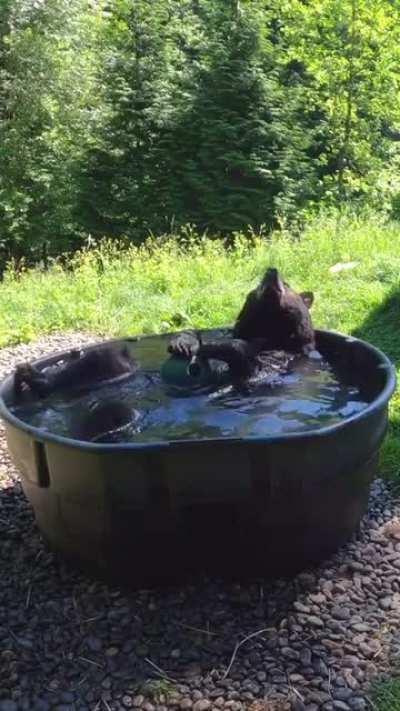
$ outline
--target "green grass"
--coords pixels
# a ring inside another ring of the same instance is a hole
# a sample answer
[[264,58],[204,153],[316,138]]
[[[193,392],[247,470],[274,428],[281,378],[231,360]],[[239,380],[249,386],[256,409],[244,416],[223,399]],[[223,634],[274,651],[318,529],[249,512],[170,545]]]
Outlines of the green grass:
[[[71,262],[72,269],[66,270],[56,263],[49,271],[27,270],[19,278],[11,267],[0,287],[0,345],[30,340],[41,334],[69,328],[83,328],[114,335],[154,332],[187,326],[203,327],[232,322],[249,288],[254,286],[267,264],[279,267],[287,279],[298,289],[313,289],[316,295],[314,317],[316,324],[349,332],[362,326],[364,322],[400,284],[400,224],[383,224],[378,219],[365,221],[348,218],[339,227],[335,219],[316,220],[306,229],[301,239],[279,234],[269,239],[255,239],[251,244],[238,236],[234,247],[226,251],[219,240],[188,238],[185,242],[169,239],[157,245],[155,240],[140,248],[121,249],[111,243],[79,253]],[[354,270],[333,276],[328,269],[337,262],[353,260],[360,262]],[[388,337],[371,325],[372,335],[388,342]],[[390,332],[388,345],[400,356],[400,343],[392,344]]]
[[394,679],[389,681],[378,684],[372,689],[371,700],[373,703],[373,711],[400,711],[400,679]]
[[[313,317],[315,325],[358,335],[381,347],[400,368],[400,223],[386,223],[379,217],[359,218],[348,216],[339,221],[334,217],[322,217],[309,224],[300,239],[284,233],[248,240],[238,236],[232,248],[226,249],[220,241],[188,235],[183,239],[150,240],[144,247],[124,249],[109,242],[77,254],[67,269],[56,263],[47,273],[38,269],[28,270],[18,276],[11,266],[0,286],[0,346],[33,339],[39,335],[67,329],[84,329],[106,335],[123,335],[178,330],[185,327],[206,327],[228,324],[233,321],[249,289],[255,285],[267,265],[277,266],[294,288],[315,291]],[[383,453],[382,467],[386,476],[395,477],[399,474],[400,450],[400,396],[396,394],[391,403],[391,428]],[[329,270],[336,262],[358,262],[354,269],[333,274]]]

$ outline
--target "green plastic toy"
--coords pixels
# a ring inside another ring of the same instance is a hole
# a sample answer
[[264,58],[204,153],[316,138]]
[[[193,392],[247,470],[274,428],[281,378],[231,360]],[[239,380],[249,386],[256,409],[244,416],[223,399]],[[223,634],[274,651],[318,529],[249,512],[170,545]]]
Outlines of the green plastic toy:
[[205,360],[196,359],[195,364],[188,359],[173,355],[165,361],[161,367],[160,372],[161,377],[164,383],[169,386],[187,390],[194,390],[211,386],[222,385],[229,381],[229,371],[225,364],[212,360]]
[[160,374],[162,379],[166,385],[180,388],[191,389],[202,387],[212,384],[212,373],[207,361],[202,362],[197,369],[189,369],[190,361],[185,358],[172,356],[165,361],[161,367]]

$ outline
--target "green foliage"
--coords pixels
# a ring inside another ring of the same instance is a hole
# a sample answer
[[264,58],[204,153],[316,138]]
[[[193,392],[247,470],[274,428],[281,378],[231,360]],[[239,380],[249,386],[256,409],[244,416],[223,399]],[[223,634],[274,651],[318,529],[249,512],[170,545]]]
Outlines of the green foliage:
[[394,679],[392,680],[375,685],[372,691],[371,697],[373,702],[373,709],[376,711],[400,711],[400,679]]
[[222,234],[251,227],[257,229],[263,225],[272,226],[279,210],[287,214],[293,204],[299,204],[307,172],[304,165],[307,141],[293,117],[290,91],[284,91],[279,82],[273,45],[264,32],[266,14],[257,10],[257,2],[250,8],[218,3],[211,7],[204,2],[203,33],[209,39],[197,53],[197,62],[189,78],[190,84],[196,88],[191,101],[182,104],[181,116],[167,140],[167,183],[165,191],[168,214],[175,216],[175,223],[189,222]]
[[163,127],[168,120],[169,102],[171,98],[167,45],[170,17],[169,2],[146,0],[140,0],[134,3],[118,2],[105,32],[104,45],[104,62],[101,83],[103,87],[103,113],[99,115],[95,133],[96,140],[84,157],[81,198],[78,211],[86,228],[93,234],[128,235],[142,234],[159,227],[159,194],[160,158],[158,144]]
[[77,187],[75,177],[77,160],[82,151],[86,137],[85,115],[88,110],[88,99],[93,88],[94,46],[96,14],[82,9],[88,4],[80,0],[51,0],[33,3],[22,0],[8,2],[8,12],[2,25],[4,33],[0,57],[1,67],[0,79],[3,110],[0,116],[0,258],[18,257],[33,252],[37,258],[42,252],[45,245],[52,254],[58,254],[78,232],[70,213],[76,200]]
[[301,194],[306,173],[304,151],[308,141],[293,118],[289,90],[283,91],[276,70],[272,44],[264,35],[265,14],[255,8],[239,11],[236,5],[203,1],[196,14],[191,3],[175,6],[161,0],[141,0],[133,5],[122,3],[108,27],[109,50],[102,80],[105,87],[104,101],[107,108],[97,141],[85,158],[87,167],[83,174],[81,213],[86,217],[86,228],[98,234],[127,235],[133,239],[177,225],[190,223],[222,233],[273,223],[277,208],[287,210]]
[[321,0],[307,4],[299,0],[290,0],[283,12],[287,18],[284,31],[289,55],[297,62],[302,61],[302,72],[311,78],[305,90],[310,102],[321,116],[321,124],[318,129],[319,139],[323,143],[318,162],[318,172],[322,182],[322,194],[333,201],[342,203],[350,198],[359,199],[365,194],[376,201],[382,199],[382,185],[376,185],[389,157],[393,158],[389,136],[385,128],[399,119],[399,76],[396,68],[400,54],[400,37],[399,8],[388,0]]
[[188,223],[219,235],[299,223],[322,203],[335,206],[364,201],[399,215],[399,99],[400,7],[391,0],[270,0],[117,0],[88,3],[84,0],[2,0],[0,14],[0,271],[9,257],[37,260],[80,246],[87,235],[117,237],[126,236],[135,243]]

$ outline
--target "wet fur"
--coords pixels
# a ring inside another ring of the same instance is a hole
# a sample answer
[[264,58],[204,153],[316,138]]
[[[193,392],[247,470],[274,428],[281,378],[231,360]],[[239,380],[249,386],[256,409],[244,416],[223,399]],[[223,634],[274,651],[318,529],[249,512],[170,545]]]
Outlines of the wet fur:
[[268,269],[259,285],[249,293],[233,328],[232,338],[221,341],[213,341],[202,342],[201,335],[193,332],[186,332],[179,334],[172,339],[169,346],[169,352],[191,360],[191,369],[195,368],[198,361],[212,359],[221,360],[227,363],[233,380],[243,380],[262,371],[266,375],[286,371],[290,360],[296,355],[307,354],[315,349],[315,336],[309,311],[313,301],[313,294],[309,292],[299,294],[283,281],[276,269]]
[[272,383],[276,383],[280,376],[288,370],[290,362],[297,356],[283,351],[270,351],[264,348],[262,340],[248,342],[238,339],[228,341],[206,343],[198,348],[197,354],[192,357],[189,366],[189,371],[195,374],[197,367],[201,367],[203,361],[215,360],[225,362],[228,366],[230,373],[230,379],[233,384],[239,385],[243,382],[261,378]]
[[278,271],[274,269],[269,269],[258,286],[248,294],[245,303],[238,316],[233,331],[233,337],[250,341],[254,339],[263,339],[263,347],[269,350],[275,349],[306,353],[315,349],[315,335],[309,311],[314,299],[312,292],[297,293],[285,282],[281,278]]
[[128,405],[117,400],[106,400],[108,401],[98,403],[83,414],[80,419],[75,425],[73,429],[73,434],[77,439],[85,441],[96,441],[105,437],[116,430],[120,430],[131,424],[133,418],[138,417],[138,413],[132,410]]
[[20,364],[16,369],[14,377],[14,390],[17,395],[27,392],[37,397],[42,398],[57,390],[82,388],[99,386],[107,382],[132,375],[137,371],[137,365],[130,355],[127,349],[116,346],[103,347],[105,346],[86,351],[73,351],[66,362],[61,362],[42,370],[28,363]]

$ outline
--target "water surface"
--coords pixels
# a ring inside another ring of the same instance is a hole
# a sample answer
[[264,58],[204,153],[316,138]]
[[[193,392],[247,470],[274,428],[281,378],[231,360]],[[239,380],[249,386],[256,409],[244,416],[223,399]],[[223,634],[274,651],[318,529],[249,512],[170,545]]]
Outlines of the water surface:
[[43,400],[10,408],[16,416],[33,426],[58,435],[81,439],[88,419],[101,402],[123,403],[128,414],[127,421],[109,432],[99,431],[87,438],[92,441],[117,443],[166,441],[170,440],[267,436],[290,432],[304,432],[340,422],[364,409],[368,403],[354,383],[341,380],[331,365],[324,359],[300,359],[295,361],[289,373],[282,376],[280,383],[271,384],[262,379],[250,385],[247,392],[239,392],[229,385],[205,392],[173,392],[160,380],[159,369],[166,357],[167,338],[159,336],[128,343],[141,368],[139,374],[129,380],[84,393],[57,393]]

